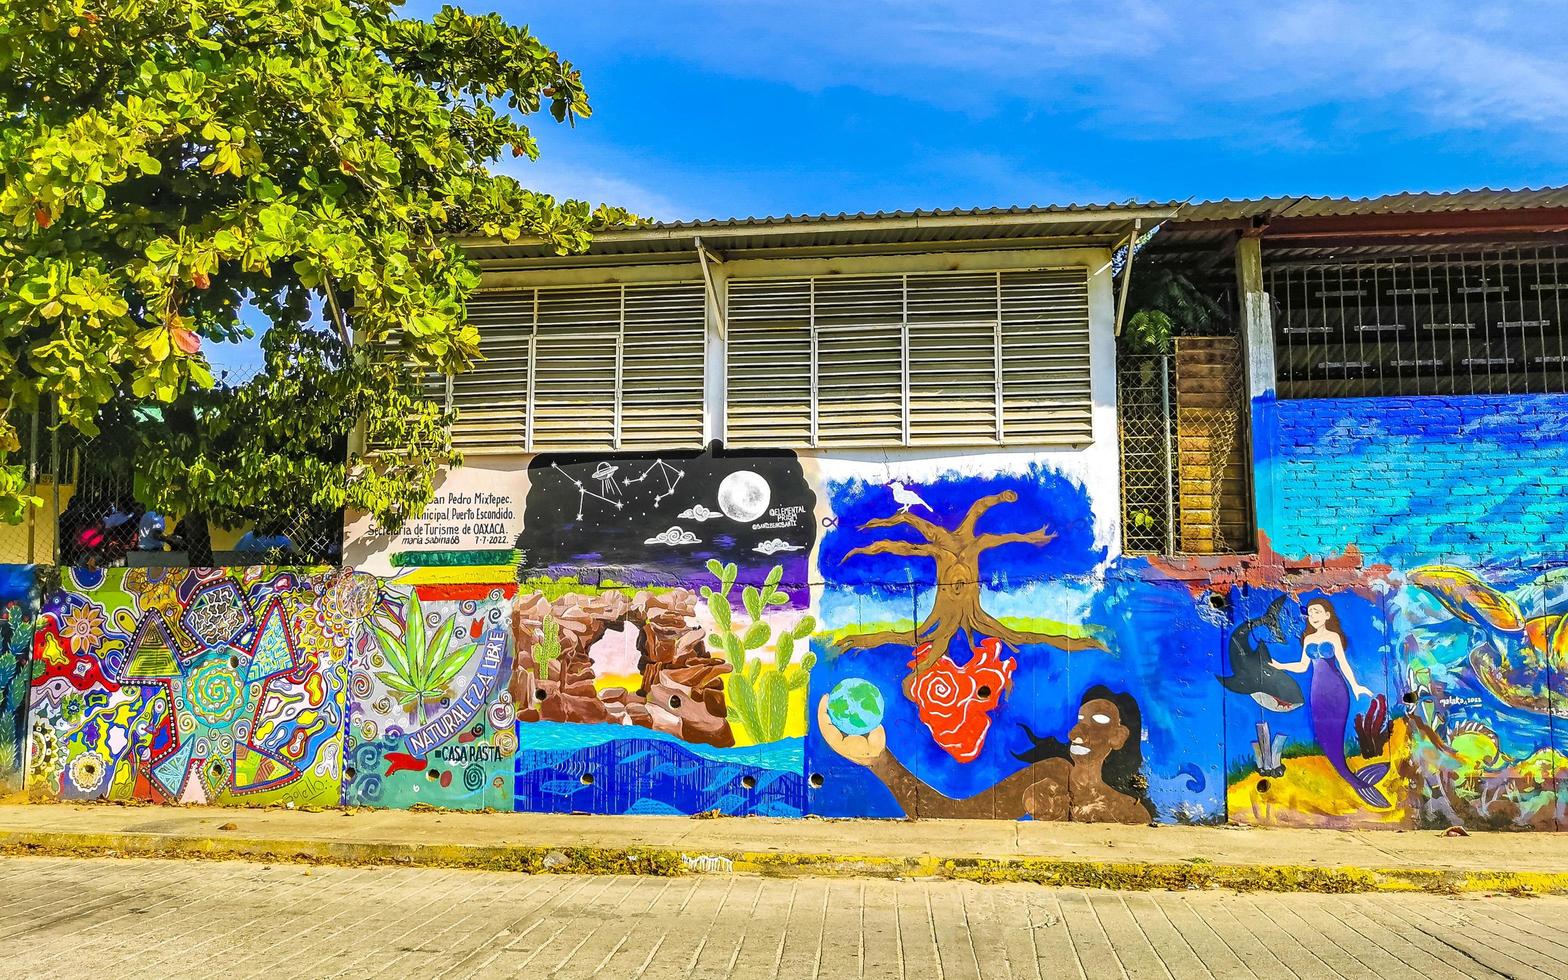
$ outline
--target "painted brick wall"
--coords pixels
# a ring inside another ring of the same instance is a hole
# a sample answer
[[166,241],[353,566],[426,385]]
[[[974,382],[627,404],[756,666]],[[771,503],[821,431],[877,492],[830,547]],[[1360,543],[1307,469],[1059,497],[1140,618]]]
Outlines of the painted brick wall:
[[1259,436],[1270,443],[1259,460],[1259,478],[1270,485],[1270,505],[1261,522],[1278,552],[1296,556],[1337,554],[1353,543],[1370,559],[1406,566],[1424,561],[1457,560],[1486,565],[1536,564],[1568,558],[1568,395],[1478,396],[1285,400],[1258,405]]

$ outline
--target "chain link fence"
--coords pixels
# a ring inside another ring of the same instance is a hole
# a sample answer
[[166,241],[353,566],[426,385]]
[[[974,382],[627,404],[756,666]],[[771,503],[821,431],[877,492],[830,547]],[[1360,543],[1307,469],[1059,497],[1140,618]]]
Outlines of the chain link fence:
[[305,508],[235,527],[215,526],[199,516],[150,512],[137,485],[132,450],[120,435],[85,436],[70,427],[53,428],[46,413],[16,419],[22,445],[15,458],[25,463],[33,495],[42,500],[17,524],[0,523],[0,563],[115,566],[182,567],[190,565],[337,564],[341,561],[343,525],[342,512]]
[[1174,554],[1176,550],[1176,505],[1174,388],[1171,355],[1124,353],[1118,354],[1118,416],[1120,431],[1124,551],[1134,554]]
[[[1123,352],[1118,355],[1118,419],[1120,431],[1123,547],[1128,554],[1162,555],[1239,553],[1252,549],[1250,485],[1246,468],[1246,409],[1238,345],[1233,338],[1178,338],[1179,355]],[[1212,349],[1193,356],[1191,349],[1200,341]]]

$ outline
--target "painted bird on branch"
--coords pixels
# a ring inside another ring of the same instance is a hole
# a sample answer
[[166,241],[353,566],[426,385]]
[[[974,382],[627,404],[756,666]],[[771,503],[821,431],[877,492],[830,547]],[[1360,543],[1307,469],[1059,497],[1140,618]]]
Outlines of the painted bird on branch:
[[892,491],[895,502],[900,505],[899,513],[909,513],[912,507],[918,506],[923,507],[930,513],[934,513],[933,509],[915,491],[908,488],[902,482],[894,481],[888,484]]

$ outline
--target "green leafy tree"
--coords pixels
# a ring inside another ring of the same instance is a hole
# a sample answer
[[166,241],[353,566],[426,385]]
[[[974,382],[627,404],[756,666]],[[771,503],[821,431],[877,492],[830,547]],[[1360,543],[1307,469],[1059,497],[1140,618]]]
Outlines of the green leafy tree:
[[[479,280],[453,239],[466,235],[539,242],[562,253],[583,249],[594,229],[632,219],[621,210],[553,199],[489,170],[501,157],[538,155],[526,118],[545,109],[560,123],[590,112],[578,71],[523,28],[446,7],[428,21],[399,16],[393,0],[11,0],[0,7],[0,450],[0,517],[16,521],[29,503],[17,451],[16,413],[44,407],[63,425],[94,435],[104,420],[130,422],[155,507],[254,518],[311,505],[367,510],[391,530],[429,502],[433,472],[451,453],[439,410],[411,396],[420,374],[461,371],[479,355],[477,331],[465,321],[465,301]],[[264,374],[243,385],[215,388],[202,344],[246,337],[240,311],[248,302],[270,321]],[[358,424],[369,448],[347,452],[345,432]]]
[[1174,336],[1185,334],[1198,335],[1222,331],[1228,322],[1225,308],[1184,274],[1168,267],[1157,265],[1151,268],[1135,269],[1129,288],[1129,315],[1126,323],[1124,347],[1142,353],[1169,353]]

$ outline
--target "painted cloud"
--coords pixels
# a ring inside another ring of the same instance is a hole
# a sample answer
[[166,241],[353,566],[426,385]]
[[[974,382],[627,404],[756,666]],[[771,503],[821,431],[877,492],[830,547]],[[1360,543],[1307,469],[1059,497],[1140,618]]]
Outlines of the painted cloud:
[[669,529],[645,540],[644,544],[650,545],[659,544],[670,546],[687,545],[701,543],[696,535],[678,526],[671,526]]
[[723,516],[720,512],[708,509],[700,503],[692,506],[679,514],[678,518],[704,522]]
[[803,546],[791,544],[779,538],[773,538],[755,546],[753,550],[759,553],[770,556],[779,552],[803,550]]

